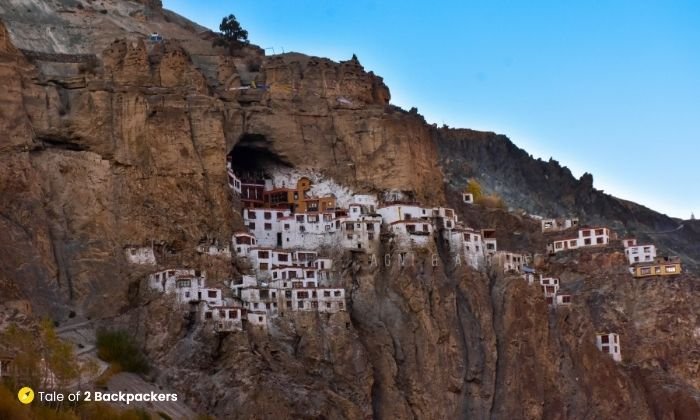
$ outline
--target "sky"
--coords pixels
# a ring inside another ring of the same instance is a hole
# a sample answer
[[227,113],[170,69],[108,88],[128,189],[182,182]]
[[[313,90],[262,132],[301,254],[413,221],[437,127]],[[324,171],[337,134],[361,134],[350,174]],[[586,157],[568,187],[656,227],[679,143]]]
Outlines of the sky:
[[587,172],[594,174],[594,187],[676,217],[687,219],[693,211],[700,217],[700,1],[542,1],[466,0],[456,1],[326,0],[266,1],[163,0],[163,6],[216,31],[224,15],[233,14],[248,32],[250,41],[266,49],[268,54],[293,51],[345,61],[355,53],[366,70],[381,75],[391,91],[392,103],[406,109],[416,107],[430,123],[497,132],[508,136],[514,143],[536,157],[546,160],[552,157],[571,169],[575,177]]

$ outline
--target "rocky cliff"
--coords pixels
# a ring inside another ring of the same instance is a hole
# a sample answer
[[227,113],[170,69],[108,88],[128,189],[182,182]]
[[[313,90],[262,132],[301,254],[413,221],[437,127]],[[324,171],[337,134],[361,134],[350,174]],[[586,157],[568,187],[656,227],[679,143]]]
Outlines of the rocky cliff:
[[700,237],[692,221],[677,220],[632,202],[620,199],[593,188],[593,175],[587,173],[577,180],[568,168],[553,159],[547,162],[534,158],[511,142],[506,136],[493,133],[462,129],[441,128],[435,130],[434,134],[438,147],[441,165],[447,180],[448,197],[453,204],[458,201],[468,179],[473,178],[481,182],[487,192],[499,194],[511,209],[519,209],[531,214],[549,217],[579,216],[586,223],[612,226],[620,235],[630,235],[651,243],[655,243],[665,251],[680,256],[696,271],[700,268]]
[[[403,266],[375,266],[352,252],[338,257],[339,282],[348,292],[348,311],[332,315],[307,314],[281,319],[268,333],[252,330],[221,336],[197,327],[186,316],[173,315],[166,297],[149,295],[140,286],[150,270],[126,264],[125,245],[161,244],[160,268],[206,264],[192,251],[203,237],[227,241],[243,223],[227,187],[225,155],[255,163],[267,161],[292,168],[312,168],[358,192],[405,191],[426,204],[450,204],[475,227],[496,226],[503,245],[539,253],[544,242],[534,221],[514,213],[467,208],[454,199],[467,177],[475,176],[512,206],[538,213],[573,213],[593,221],[610,221],[631,231],[676,229],[679,222],[592,190],[588,176],[578,181],[557,164],[534,161],[502,137],[468,131],[436,130],[419,116],[389,105],[390,93],[380,77],[366,71],[355,58],[341,63],[295,53],[266,57],[253,45],[231,54],[211,46],[211,32],[162,8],[159,1],[34,1],[0,0],[0,73],[7,89],[0,96],[0,244],[0,294],[30,300],[38,316],[47,315],[61,323],[71,310],[99,321],[105,327],[133,330],[154,365],[156,381],[176,388],[194,409],[223,418],[614,418],[699,418],[700,410],[699,358],[700,296],[696,279],[631,281],[614,250],[540,262],[576,296],[572,309],[549,311],[537,287],[529,287],[521,278],[475,271],[455,264],[438,242]],[[594,347],[595,331],[616,330],[623,338],[624,363],[616,365]],[[669,248],[678,247],[686,258],[699,258],[690,236],[663,242]],[[243,267],[218,264],[214,282],[233,276]],[[162,43],[147,40],[151,31],[163,35]],[[437,268],[432,265],[432,254],[440,256]],[[386,243],[379,256],[393,252]],[[689,222],[687,233],[699,231]]]

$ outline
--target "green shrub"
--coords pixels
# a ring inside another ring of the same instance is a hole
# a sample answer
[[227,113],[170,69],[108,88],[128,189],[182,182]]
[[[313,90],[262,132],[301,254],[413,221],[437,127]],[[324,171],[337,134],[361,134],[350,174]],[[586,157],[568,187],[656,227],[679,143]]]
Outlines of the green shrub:
[[149,369],[148,362],[129,335],[123,331],[112,331],[100,330],[97,334],[97,353],[99,358],[118,366],[122,370],[135,373],[143,374],[147,373]]

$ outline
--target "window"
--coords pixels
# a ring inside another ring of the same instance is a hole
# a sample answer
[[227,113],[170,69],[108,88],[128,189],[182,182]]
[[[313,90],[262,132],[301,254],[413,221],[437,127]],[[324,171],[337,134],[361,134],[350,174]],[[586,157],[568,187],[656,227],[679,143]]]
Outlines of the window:
[[213,316],[212,312],[208,311],[206,312],[205,313],[205,319],[210,320],[214,317]]
[[604,229],[597,229],[595,232],[596,235],[604,235]]
[[601,343],[602,343],[606,344],[610,342],[609,340],[609,336],[607,335],[603,335],[601,338]]
[[471,239],[471,235],[467,234],[469,233],[464,233],[463,236],[464,241],[469,242]]
[[644,267],[640,269],[640,274],[643,275],[650,275],[651,273],[651,268],[647,267]]
[[307,291],[298,291],[297,294],[297,298],[300,299],[305,299],[309,297],[309,295]]
[[265,223],[264,225],[264,229],[267,230],[272,230],[272,224],[270,223]]
[[259,265],[259,269],[265,271],[269,269],[269,264],[267,263],[260,263]]
[[352,240],[353,239],[353,235],[351,234],[347,234],[347,238],[348,240]]
[[676,267],[674,266],[666,266],[665,269],[666,272],[669,273],[675,273],[676,271]]
[[258,308],[258,303],[253,303],[253,308],[256,309]]
[[309,270],[310,271],[306,271],[306,278],[314,278],[315,276],[315,271]]
[[287,223],[284,224],[284,229],[287,230],[289,230],[290,229],[290,225]]
[[609,346],[602,346],[602,352],[606,353],[610,353],[610,349]]
[[340,297],[341,295],[341,291],[334,291],[334,296],[336,297]]
[[577,241],[576,240],[572,240],[569,242],[569,246],[572,247],[576,247],[577,243]]
[[588,238],[584,240],[584,244],[587,245],[591,245],[592,243],[590,238]]
[[[307,282],[306,285],[307,288],[311,288],[315,286],[313,282]],[[316,297],[316,293],[314,290],[313,295],[315,297]]]
[[289,255],[287,254],[278,254],[278,261],[285,262],[287,262],[289,259]]
[[409,213],[405,213],[404,215],[404,219],[407,220],[408,220],[412,219],[412,215]]
[[374,233],[370,232],[369,234],[368,232],[368,240],[374,240]]
[[251,219],[256,219],[256,213],[253,211],[249,210],[248,213],[248,218]]
[[258,251],[258,258],[261,259],[268,259],[269,257],[269,251]]
[[561,242],[556,242],[555,244],[555,248],[558,249],[562,249],[563,247],[563,243]]
[[215,290],[209,290],[208,293],[208,298],[216,298],[217,296],[217,291]]
[[304,307],[304,303],[303,301],[299,301],[298,303],[298,307],[299,309],[303,309]]
[[265,220],[269,220],[273,217],[272,216],[271,212],[264,212],[264,218]]
[[302,222],[303,224],[304,220],[304,216],[302,215],[296,215],[296,221],[298,222]]
[[249,229],[251,230],[255,230],[256,226],[255,228],[255,223],[251,222],[248,225]]
[[182,280],[178,280],[176,284],[176,287],[179,288],[187,288],[191,287],[191,280],[189,279],[184,279]]
[[323,292],[324,297],[329,297],[331,296],[331,292],[327,290]]
[[276,216],[278,219],[283,217],[283,213],[282,212],[278,212],[277,211]]
[[597,239],[597,244],[604,244],[604,238],[600,237],[598,238]]
[[563,295],[565,296],[562,296],[562,303],[569,304],[567,303],[571,303],[571,296],[567,295]]
[[329,309],[331,308],[331,304],[330,302],[326,302],[326,308]]
[[589,230],[583,230],[582,232],[582,236],[587,237],[591,236],[591,231]]

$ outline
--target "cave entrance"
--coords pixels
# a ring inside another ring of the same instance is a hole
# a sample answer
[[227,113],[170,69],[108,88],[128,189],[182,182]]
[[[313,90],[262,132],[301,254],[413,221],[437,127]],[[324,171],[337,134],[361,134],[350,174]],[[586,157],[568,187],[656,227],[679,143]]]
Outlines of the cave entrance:
[[272,151],[272,143],[262,134],[243,134],[239,141],[227,155],[227,165],[229,169],[229,181],[241,197],[243,206],[248,208],[263,207],[264,203],[263,192],[272,189],[272,179],[277,169],[293,167],[277,154]]

